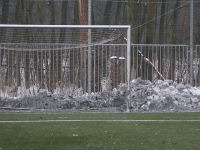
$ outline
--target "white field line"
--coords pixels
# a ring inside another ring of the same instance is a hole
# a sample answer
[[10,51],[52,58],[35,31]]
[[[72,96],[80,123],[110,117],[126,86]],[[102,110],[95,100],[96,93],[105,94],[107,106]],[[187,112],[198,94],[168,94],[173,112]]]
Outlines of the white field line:
[[0,123],[38,123],[53,122],[200,122],[200,120],[20,120],[22,121],[18,120],[20,121],[0,121]]

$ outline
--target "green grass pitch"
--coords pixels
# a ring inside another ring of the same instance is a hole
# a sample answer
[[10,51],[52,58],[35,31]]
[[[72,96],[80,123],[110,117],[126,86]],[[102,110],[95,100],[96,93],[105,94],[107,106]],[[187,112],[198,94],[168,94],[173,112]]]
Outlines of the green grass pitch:
[[154,149],[161,150],[178,149],[176,150],[190,149],[194,150],[200,148],[200,112],[186,112],[184,113],[0,113],[0,150],[16,150],[14,149],[24,150],[101,150],[105,149],[108,150],[112,149],[117,150],[140,150],[145,149],[149,150]]

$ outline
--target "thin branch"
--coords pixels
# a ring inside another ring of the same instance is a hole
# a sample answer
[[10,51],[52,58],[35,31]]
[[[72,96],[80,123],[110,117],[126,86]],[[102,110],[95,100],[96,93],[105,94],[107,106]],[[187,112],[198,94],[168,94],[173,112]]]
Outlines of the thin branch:
[[[145,61],[149,63],[158,74],[164,81],[165,79],[161,73],[160,73],[149,59],[144,56],[140,50],[137,50],[138,52]],[[127,42],[127,40],[124,36],[124,40],[126,40]]]
[[137,50],[138,52],[145,61],[148,62],[159,75],[164,81],[165,79],[161,73],[160,73],[149,59],[144,56],[140,50]]

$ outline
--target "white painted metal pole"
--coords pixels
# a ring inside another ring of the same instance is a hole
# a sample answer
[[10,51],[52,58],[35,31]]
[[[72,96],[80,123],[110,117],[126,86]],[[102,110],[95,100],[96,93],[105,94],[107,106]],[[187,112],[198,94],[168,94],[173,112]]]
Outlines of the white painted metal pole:
[[110,28],[108,29],[125,29],[129,28],[129,25],[32,25],[28,24],[30,25],[26,24],[28,25],[22,24],[0,24],[0,28],[69,28],[74,29],[72,28],[84,29],[97,28],[106,29]]
[[[131,66],[130,62],[131,52],[131,26],[129,26],[127,30],[127,80],[128,92],[130,89],[130,72]],[[130,97],[128,94],[127,100],[128,98],[127,107],[127,112],[130,112]]]
[[[88,94],[91,94],[91,80],[92,82],[91,77],[92,76],[91,73],[92,75],[91,68],[92,70],[91,65],[91,29],[88,29]],[[91,15],[92,17],[91,8],[91,0],[88,0],[88,25],[91,25]]]
[[130,52],[131,47],[130,49],[131,43],[131,28],[130,26],[127,30],[127,80],[128,88],[131,88],[129,87],[130,77],[130,60],[131,50]]
[[193,85],[193,50],[194,46],[193,39],[194,23],[194,1],[192,0],[190,0],[190,84]]

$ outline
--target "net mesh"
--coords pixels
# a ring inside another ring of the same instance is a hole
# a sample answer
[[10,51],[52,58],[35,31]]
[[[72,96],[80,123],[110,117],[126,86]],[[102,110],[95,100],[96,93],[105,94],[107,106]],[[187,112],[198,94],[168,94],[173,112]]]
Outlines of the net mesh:
[[[0,29],[1,33],[0,37],[1,43],[59,43],[78,44],[87,44],[88,42],[88,29],[65,29],[67,28],[57,29],[37,28],[2,28]],[[105,44],[109,42],[116,43],[120,41],[120,43],[124,43],[123,36],[126,35],[126,30],[118,29],[89,29],[91,30],[91,34],[92,44]]]
[[[1,51],[0,56],[0,62],[1,96],[22,96],[26,94],[36,95],[42,88],[52,93],[61,93],[70,96],[76,96],[87,92],[88,80],[88,48],[91,47],[91,63],[92,91],[96,92],[101,90],[101,80],[106,77],[110,79],[112,83],[110,89],[116,88],[119,83],[125,81],[125,69],[126,47],[124,37],[126,31],[122,29],[91,29],[91,44],[88,46],[88,29],[57,29],[35,28],[1,28],[1,41],[0,45]],[[122,44],[122,46],[114,47],[116,43]]]

